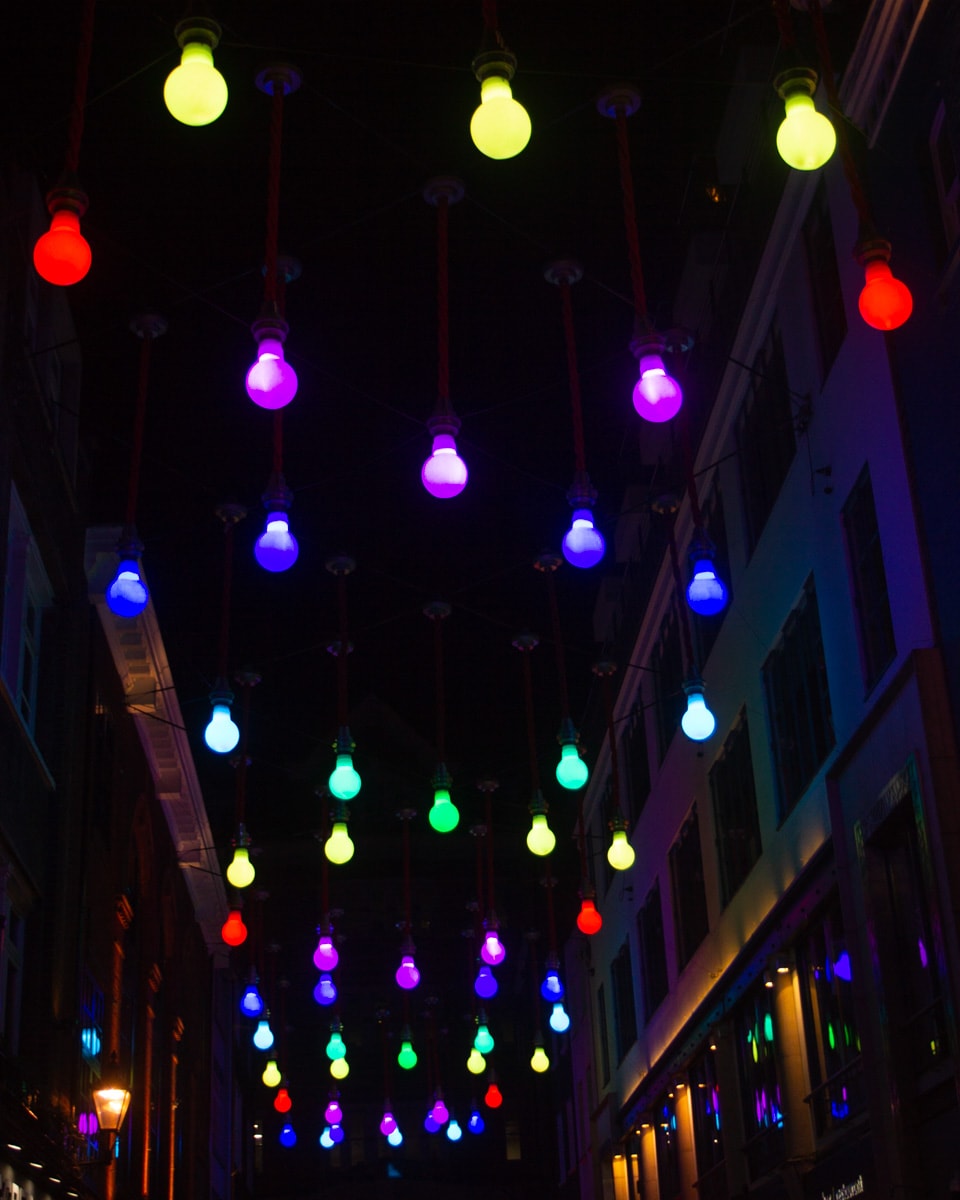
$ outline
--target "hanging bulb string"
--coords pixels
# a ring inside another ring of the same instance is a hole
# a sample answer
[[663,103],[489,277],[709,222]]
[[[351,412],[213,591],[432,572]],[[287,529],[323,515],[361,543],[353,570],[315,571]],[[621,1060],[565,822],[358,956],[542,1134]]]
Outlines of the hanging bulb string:
[[273,446],[272,465],[273,473],[278,481],[282,478],[283,472],[283,409],[278,409],[274,411],[273,430]]
[[[680,611],[681,634],[686,662],[687,674],[696,674],[697,666],[693,648],[689,618],[686,604],[681,601],[677,606]],[[675,516],[668,516],[668,538],[672,571],[677,596],[683,598],[683,588],[675,535]]]
[[449,197],[441,191],[436,198],[437,214],[437,282],[438,308],[438,394],[437,411],[442,415],[450,414],[449,357],[449,275],[448,266],[449,244],[448,234],[449,226]]
[[628,136],[627,115],[623,104],[617,104],[615,108],[618,154],[623,205],[635,314],[638,325],[647,323],[647,303],[642,266],[636,217],[636,208]]
[[575,466],[578,476],[586,474],[585,448],[582,411],[582,402],[577,358],[571,294],[570,278],[563,274],[558,281],[561,300],[564,335],[565,340],[573,427]]
[[134,527],[139,492],[149,375],[152,343],[158,330],[144,322],[143,326],[136,329],[141,339],[139,358],[139,368],[134,423],[125,525],[130,531]]
[[83,8],[78,46],[74,94],[68,131],[68,140],[64,168],[65,174],[75,175],[78,170],[80,149],[84,124],[86,98],[93,39],[95,0],[85,0]]
[[264,308],[276,308],[278,296],[278,271],[277,266],[279,227],[280,176],[283,108],[285,85],[283,78],[273,78],[271,85],[272,98],[268,163],[268,178],[266,226]]

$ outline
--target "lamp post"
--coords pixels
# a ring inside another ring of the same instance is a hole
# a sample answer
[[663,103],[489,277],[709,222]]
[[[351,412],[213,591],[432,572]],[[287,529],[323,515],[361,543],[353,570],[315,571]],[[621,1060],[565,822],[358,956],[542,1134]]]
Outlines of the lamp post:
[[130,1104],[131,1094],[126,1085],[126,1081],[119,1068],[116,1051],[111,1054],[109,1063],[102,1073],[100,1083],[92,1094],[99,1134],[105,1135],[105,1145],[100,1146],[96,1159],[79,1161],[78,1166],[104,1165],[106,1169],[104,1195],[108,1200],[112,1200],[115,1191],[114,1168],[114,1150],[117,1138]]

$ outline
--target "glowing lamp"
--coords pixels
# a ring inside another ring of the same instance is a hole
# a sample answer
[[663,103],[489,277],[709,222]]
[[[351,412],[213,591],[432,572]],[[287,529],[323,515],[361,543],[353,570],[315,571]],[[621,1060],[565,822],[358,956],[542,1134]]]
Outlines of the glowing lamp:
[[349,836],[346,821],[335,821],[330,835],[324,845],[324,852],[327,860],[336,865],[343,865],[353,857],[355,847]]
[[340,1030],[334,1029],[325,1048],[326,1055],[331,1061],[344,1058],[346,1054],[346,1049]]
[[226,877],[231,886],[240,889],[247,887],[252,883],[255,877],[255,869],[250,861],[248,848],[244,846],[237,846],[234,851],[234,856],[226,871]]
[[490,1108],[499,1108],[503,1102],[503,1097],[501,1091],[494,1081],[488,1087],[485,1094],[484,1099],[485,1104]]
[[589,508],[581,507],[574,510],[571,526],[562,539],[562,550],[565,560],[573,566],[584,570],[594,566],[602,560],[605,552],[605,539],[595,526],[592,512]]
[[277,410],[289,404],[297,393],[298,381],[294,369],[284,358],[283,341],[286,331],[285,323],[275,320],[254,323],[254,334],[258,342],[257,359],[248,369],[245,380],[246,391],[251,400],[260,407],[269,410]]
[[616,870],[628,870],[633,866],[635,859],[635,852],[628,839],[626,829],[621,821],[615,821],[611,844],[607,852],[608,863]]
[[398,1128],[396,1120],[388,1107],[384,1112],[379,1127],[380,1131],[385,1137],[389,1138]]
[[398,1065],[405,1070],[409,1070],[416,1066],[418,1059],[417,1055],[409,1038],[402,1041],[400,1050],[397,1057]]
[[333,1143],[338,1144],[342,1142],[345,1136],[343,1128],[339,1124],[330,1126],[330,1136]]
[[65,188],[53,189],[46,199],[51,217],[49,230],[41,236],[35,244],[33,252],[34,265],[39,275],[48,282],[60,286],[68,286],[80,281],[88,273],[92,259],[90,247],[80,231],[80,217],[86,209],[86,196],[78,189]]
[[213,691],[210,697],[213,708],[211,718],[204,731],[204,740],[209,749],[220,754],[230,753],[239,744],[240,730],[231,717],[231,707],[233,696],[229,690],[223,688]]
[[467,1124],[468,1131],[476,1135],[481,1134],[485,1128],[485,1124],[479,1110],[474,1109],[471,1114]]
[[282,1077],[275,1059],[269,1059],[261,1077],[263,1082],[266,1086],[271,1088],[276,1087],[280,1084]]
[[253,1044],[258,1050],[267,1051],[274,1045],[274,1035],[267,1018],[263,1018],[258,1021],[257,1027],[252,1038]]
[[488,966],[496,966],[503,962],[506,956],[506,951],[495,926],[486,930],[483,943],[480,952],[481,957]]
[[728,590],[717,574],[712,558],[708,554],[698,551],[694,556],[692,577],[686,589],[687,603],[691,610],[701,616],[712,616],[722,611],[727,604]]
[[570,1018],[563,1005],[562,1001],[557,1001],[553,1005],[551,1014],[549,1018],[549,1024],[552,1030],[558,1034],[566,1032],[570,1026]]
[[424,1120],[423,1126],[426,1133],[434,1134],[438,1132],[440,1127],[440,1123],[436,1119],[431,1109],[427,1114]]
[[424,487],[435,498],[443,499],[452,498],[460,494],[467,484],[468,472],[466,464],[458,454],[455,439],[451,433],[438,433],[433,438],[431,455],[424,462],[421,473],[421,479]]
[[196,17],[180,23],[176,29],[177,40],[182,50],[180,64],[168,75],[164,85],[164,102],[171,115],[182,124],[197,127],[206,125],[217,119],[225,109],[228,97],[228,90],[224,78],[214,65],[213,52],[219,42],[220,28],[214,21]]
[[436,1097],[431,1113],[439,1125],[445,1125],[449,1119],[449,1114],[448,1109],[441,1095]]
[[336,1097],[333,1097],[328,1103],[324,1112],[324,1119],[331,1126],[342,1123],[343,1116],[342,1109]]
[[413,954],[406,953],[402,955],[401,963],[395,974],[396,983],[404,990],[410,990],[416,987],[420,980],[420,973],[415,964]]
[[546,1002],[552,1003],[562,1000],[565,994],[565,989],[556,967],[548,967],[540,987],[541,995]]
[[259,991],[255,980],[251,980],[242,994],[239,1002],[241,1012],[245,1017],[256,1018],[260,1016],[264,1010],[264,1001]]
[[330,1067],[330,1073],[333,1078],[339,1081],[345,1078],[349,1075],[350,1068],[346,1058],[344,1057],[332,1061]]
[[502,160],[514,157],[524,149],[531,137],[531,120],[524,107],[514,99],[510,83],[516,64],[512,55],[494,51],[492,61],[484,54],[474,60],[474,69],[481,84],[481,102],[472,117],[470,127],[471,139],[479,151],[489,158]]
[[297,561],[299,550],[298,542],[289,530],[289,521],[286,513],[282,511],[268,513],[264,531],[255,542],[254,551],[256,560],[263,569],[275,573],[283,572],[288,569]]
[[278,1113],[284,1114],[290,1111],[292,1107],[292,1102],[288,1090],[285,1086],[281,1086],[278,1090],[273,1102],[273,1106]]
[[576,741],[563,742],[561,749],[561,757],[555,772],[558,783],[567,790],[578,790],[586,784],[589,776],[589,769],[580,756]]
[[817,82],[816,72],[808,68],[795,68],[781,74],[773,84],[785,103],[785,117],[778,130],[776,139],[778,152],[787,165],[795,169],[807,171],[816,170],[830,159],[836,146],[836,132],[829,119],[815,109],[813,97]]
[[113,1135],[118,1134],[127,1113],[131,1098],[131,1093],[126,1087],[119,1069],[116,1052],[113,1052],[109,1063],[103,1073],[100,1085],[93,1091],[93,1101],[96,1115],[90,1113],[90,1132],[95,1133],[98,1129]]
[[447,1127],[446,1134],[449,1141],[456,1142],[462,1138],[462,1129],[455,1118],[451,1118]]
[[328,782],[331,794],[339,800],[348,801],[352,799],[358,794],[361,787],[361,779],[353,765],[352,752],[341,752],[337,754],[335,767],[330,776]]
[[229,913],[228,917],[221,929],[221,934],[224,941],[228,946],[236,947],[242,944],[246,939],[248,931],[243,921],[241,912],[237,909],[233,909]]
[[320,1146],[325,1149],[330,1149],[333,1147],[334,1143],[329,1126],[325,1126],[318,1140]]
[[295,1145],[297,1140],[297,1136],[291,1124],[288,1122],[283,1124],[279,1135],[279,1141],[282,1146],[289,1148]]
[[476,1050],[483,1055],[489,1054],[494,1048],[495,1042],[493,1037],[485,1023],[480,1023],[473,1044]]
[[482,1074],[486,1067],[486,1061],[482,1054],[474,1045],[471,1049],[466,1064],[468,1071],[472,1074],[477,1075]]
[[531,1068],[537,1073],[543,1073],[549,1068],[550,1062],[549,1058],[544,1048],[539,1042],[536,1046],[530,1061]]
[[149,598],[148,591],[143,581],[139,566],[135,559],[127,557],[120,560],[116,572],[105,592],[107,606],[115,615],[126,618],[136,617],[146,608]]
[[439,787],[435,790],[433,803],[428,816],[431,827],[438,832],[443,833],[452,831],[457,825],[459,821],[459,811],[453,803],[449,791],[445,788]]
[[403,1142],[403,1136],[401,1130],[397,1126],[387,1137],[387,1142],[393,1147],[399,1147]]
[[667,373],[660,353],[640,353],[639,360],[640,376],[633,390],[633,405],[642,418],[653,423],[662,423],[674,417],[682,405],[683,394],[680,385]]
[[546,813],[537,812],[533,814],[531,829],[527,832],[526,843],[528,848],[535,856],[547,856],[555,849],[556,840],[555,836],[548,826]]
[[591,898],[582,898],[581,909],[576,920],[577,925],[581,932],[588,936],[596,934],[602,928],[602,917],[596,907],[595,901]]
[[906,285],[894,277],[888,264],[889,252],[889,243],[882,243],[882,248],[863,258],[866,282],[859,296],[858,305],[863,320],[873,328],[886,331],[895,329],[904,324],[911,314],[913,303],[911,292]]
[[474,989],[476,994],[483,999],[488,999],[493,997],[496,993],[498,989],[497,981],[489,965],[485,964],[479,968],[477,977],[474,983]]
[[330,933],[320,933],[318,943],[313,955],[313,963],[319,971],[332,971],[338,964],[339,956]]
[[703,683],[699,680],[691,680],[684,684],[687,697],[687,708],[681,719],[681,727],[685,735],[693,741],[702,741],[707,739],[715,732],[716,720],[714,715],[708,707],[705,700]]
[[330,974],[325,972],[321,976],[313,991],[313,997],[317,1004],[323,1006],[328,1006],[335,1003],[338,994],[336,986]]

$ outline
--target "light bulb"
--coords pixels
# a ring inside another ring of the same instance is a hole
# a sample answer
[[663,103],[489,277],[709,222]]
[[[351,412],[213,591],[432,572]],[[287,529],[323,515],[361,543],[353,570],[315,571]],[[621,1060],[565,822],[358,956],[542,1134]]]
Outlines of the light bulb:
[[247,887],[252,883],[255,877],[255,869],[250,861],[248,848],[244,846],[237,846],[234,851],[233,859],[226,870],[226,877],[231,886],[240,889]]
[[398,1065],[405,1070],[409,1070],[416,1066],[418,1058],[410,1040],[403,1040],[397,1058]]
[[268,1087],[272,1088],[278,1086],[281,1081],[282,1077],[275,1059],[269,1059],[261,1077],[264,1084]]
[[613,832],[612,841],[607,853],[607,862],[616,870],[627,870],[634,865],[635,857],[635,852],[627,837],[627,831],[623,828],[615,828]]
[[264,1002],[255,981],[251,981],[247,986],[240,999],[240,1010],[243,1015],[252,1018],[260,1017],[264,1009]]
[[476,1050],[483,1055],[489,1054],[494,1049],[495,1041],[488,1027],[485,1023],[480,1023],[473,1044]]
[[680,409],[683,397],[682,389],[675,379],[667,373],[660,355],[655,353],[644,353],[639,357],[640,376],[633,390],[633,404],[640,417],[653,423],[661,423],[671,419]]
[[289,1095],[289,1091],[285,1086],[281,1086],[278,1090],[273,1102],[273,1106],[277,1112],[282,1114],[290,1111],[292,1107],[292,1101]]
[[349,836],[346,821],[336,821],[333,826],[331,833],[324,845],[324,852],[328,861],[337,865],[344,864],[352,859],[355,847]]
[[602,560],[605,552],[605,541],[602,534],[596,529],[591,510],[585,507],[574,510],[571,526],[562,539],[562,550],[564,557],[570,565],[584,570],[594,566]]
[[582,899],[581,909],[577,917],[576,923],[581,932],[589,936],[596,934],[602,928],[602,917],[596,907],[595,901],[590,897]]
[[251,400],[260,407],[270,410],[280,409],[289,404],[296,395],[298,384],[297,376],[292,366],[285,361],[282,339],[268,334],[259,339],[256,360],[247,371],[245,382],[247,393]]
[[119,563],[116,572],[105,592],[107,606],[115,615],[126,618],[136,617],[146,608],[149,598],[148,591],[143,581],[138,563],[132,558],[123,558]]
[[449,1119],[449,1114],[448,1109],[442,1097],[437,1097],[433,1106],[431,1112],[438,1125],[445,1125]]
[[556,768],[556,777],[561,786],[568,790],[578,790],[586,784],[589,776],[589,769],[580,756],[576,742],[565,742],[561,748],[561,757]]
[[470,1073],[476,1075],[482,1074],[486,1067],[486,1061],[482,1054],[474,1045],[471,1049],[466,1064],[467,1068]]
[[335,1003],[338,994],[336,986],[332,978],[328,973],[323,973],[320,978],[313,991],[313,997],[317,1004],[323,1006],[328,1006]]
[[479,968],[477,977],[474,984],[475,993],[482,999],[488,999],[493,997],[496,993],[498,989],[498,983],[489,965],[485,964]]
[[456,1118],[451,1118],[447,1127],[446,1134],[447,1138],[453,1142],[459,1141],[462,1137],[462,1130]]
[[859,295],[858,306],[863,320],[872,327],[881,330],[893,330],[904,324],[911,314],[913,306],[912,294],[906,285],[894,277],[887,262],[879,258],[865,262],[865,284]]
[[531,828],[527,833],[526,842],[528,849],[535,855],[543,857],[550,854],[555,847],[556,841],[555,836],[548,826],[546,813],[534,813]]
[[485,931],[484,941],[480,951],[481,958],[489,966],[496,966],[503,962],[506,956],[506,951],[495,927]]
[[321,1147],[325,1149],[331,1149],[334,1144],[329,1126],[325,1126],[318,1140]]
[[440,1123],[436,1119],[431,1109],[425,1117],[423,1124],[424,1130],[428,1133],[433,1134],[437,1133],[440,1127]]
[[706,704],[702,684],[684,684],[687,695],[687,708],[681,719],[681,728],[687,737],[695,741],[704,741],[714,733],[716,726],[716,719]]
[[167,77],[164,86],[164,102],[171,115],[182,124],[197,127],[206,125],[217,119],[225,109],[228,97],[228,90],[224,78],[214,65],[213,51],[219,40],[219,27],[212,22],[187,21],[177,28],[177,36],[182,49],[181,62]]
[[485,1104],[490,1108],[498,1108],[502,1105],[503,1099],[502,1094],[497,1084],[494,1082],[489,1085],[484,1097]]
[[379,1126],[380,1132],[387,1138],[398,1129],[397,1123],[391,1111],[387,1108],[384,1112]]
[[474,1109],[471,1113],[467,1126],[469,1132],[478,1135],[484,1131],[485,1125],[482,1116],[478,1110]]
[[328,783],[331,794],[339,800],[348,801],[354,798],[358,793],[361,787],[361,779],[353,765],[352,754],[348,752],[337,753],[336,765],[329,778]]
[[463,491],[468,481],[468,469],[462,458],[458,455],[455,439],[451,434],[440,433],[434,436],[431,455],[426,459],[422,467],[421,478],[424,487],[434,498],[445,499],[455,497]]
[[332,935],[328,933],[320,933],[318,943],[313,955],[313,963],[319,971],[332,971],[338,964],[339,956],[333,942]]
[[449,791],[445,788],[436,788],[434,798],[428,817],[431,827],[438,832],[445,833],[453,830],[459,822],[459,812],[451,799]]
[[299,550],[298,542],[289,529],[289,521],[286,513],[282,511],[268,513],[264,531],[255,542],[254,551],[256,560],[261,567],[270,572],[277,573],[287,570],[297,561]]
[[551,1014],[549,1018],[549,1024],[555,1033],[564,1033],[570,1028],[570,1018],[563,1005],[562,1001],[557,1001],[553,1006]]
[[410,990],[416,987],[420,980],[420,973],[415,964],[413,954],[404,954],[395,975],[396,982],[403,990]]
[[270,1026],[268,1019],[262,1017],[259,1021],[252,1038],[253,1044],[258,1050],[267,1051],[274,1045],[274,1035]]
[[345,1058],[346,1053],[346,1048],[341,1033],[337,1030],[333,1030],[325,1049],[328,1059],[333,1060]]
[[776,140],[778,152],[787,165],[798,170],[809,171],[817,169],[829,160],[836,146],[836,132],[830,120],[823,114],[816,110],[811,91],[807,91],[807,84],[800,83],[796,89],[783,93],[786,115],[778,130]]
[[[72,204],[67,207],[52,207],[50,227],[36,242],[33,251],[33,261],[38,274],[48,282],[61,286],[68,286],[80,281],[88,273],[92,259],[90,247],[80,231],[80,215]],[[79,211],[85,211],[84,202]]]
[[556,968],[551,967],[547,969],[540,988],[541,995],[546,1002],[551,1003],[562,1000],[565,994],[565,989]]
[[333,1078],[339,1081],[345,1078],[349,1075],[350,1068],[346,1058],[344,1057],[332,1061],[330,1065],[330,1073]]
[[694,561],[692,577],[686,589],[686,599],[691,610],[701,616],[712,616],[722,611],[728,601],[728,590],[717,574],[712,559],[704,554],[697,554]]
[[393,1147],[399,1147],[403,1142],[403,1136],[401,1131],[398,1126],[387,1137],[388,1143]]
[[341,1106],[336,1098],[332,1098],[327,1105],[324,1112],[324,1118],[327,1123],[331,1125],[342,1123],[343,1115]]
[[248,932],[239,910],[235,909],[229,912],[228,917],[221,929],[221,934],[224,941],[228,946],[235,947],[241,945],[246,939]]
[[529,1064],[536,1073],[544,1073],[549,1067],[550,1061],[543,1046],[538,1044],[535,1048]]
[[333,1143],[338,1144],[342,1142],[345,1136],[343,1128],[338,1124],[330,1126],[330,1135]]
[[290,1123],[284,1123],[279,1134],[279,1140],[281,1145],[288,1148],[296,1145],[297,1137],[295,1131]]
[[471,138],[479,151],[490,158],[501,160],[516,156],[526,147],[531,134],[531,123],[529,115],[520,103],[514,99],[509,79],[501,75],[490,75],[481,81],[481,102],[472,117],[470,127]]
[[230,702],[222,695],[214,699],[211,718],[204,731],[204,740],[209,749],[220,754],[230,753],[237,746],[240,736],[239,728],[231,717]]

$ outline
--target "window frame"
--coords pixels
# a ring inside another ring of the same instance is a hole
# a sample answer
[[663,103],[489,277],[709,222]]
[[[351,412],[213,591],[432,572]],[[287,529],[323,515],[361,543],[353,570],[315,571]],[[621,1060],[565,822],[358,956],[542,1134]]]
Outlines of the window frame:
[[[858,646],[865,692],[870,693],[896,658],[896,639],[889,599],[889,590],[869,464],[865,464],[842,506],[840,517],[846,554],[849,583],[856,621]],[[873,597],[868,605],[867,596]]]
[[[762,855],[763,849],[748,720],[745,706],[739,714],[708,774],[714,816],[721,905],[725,909],[743,884]],[[734,856],[729,854],[730,834],[734,831],[741,835],[742,847],[754,847]],[[728,818],[733,815],[737,823],[732,825]],[[731,857],[738,861],[731,869]]]

